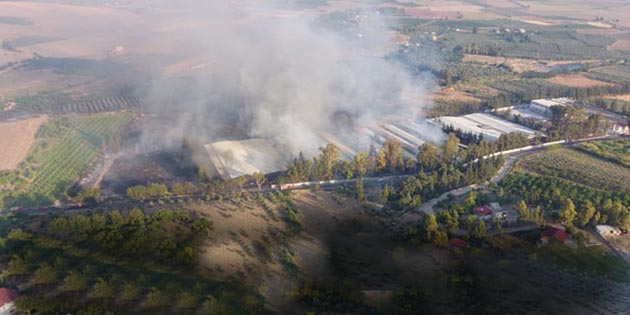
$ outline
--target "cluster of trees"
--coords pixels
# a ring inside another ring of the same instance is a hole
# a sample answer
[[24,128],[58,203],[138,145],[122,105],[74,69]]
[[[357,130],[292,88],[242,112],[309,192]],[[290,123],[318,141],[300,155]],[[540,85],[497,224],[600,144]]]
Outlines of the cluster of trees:
[[[104,254],[113,259],[122,261],[138,260],[153,265],[172,268],[180,266],[188,266],[193,263],[195,242],[207,238],[209,232],[212,227],[211,222],[202,217],[192,216],[187,212],[162,210],[152,215],[146,215],[139,209],[133,209],[124,217],[117,211],[110,211],[107,216],[96,214],[85,216],[80,214],[68,218],[62,217],[52,220],[42,233],[44,237],[64,242],[78,249],[97,250],[99,254]],[[178,226],[177,230],[172,228]]]
[[152,197],[157,197],[165,195],[169,193],[168,187],[164,184],[154,183],[147,186],[139,185],[134,186],[127,188],[126,193],[127,198],[139,199],[144,199]]
[[618,99],[612,98],[597,98],[590,100],[590,104],[591,103],[596,106],[616,113],[622,115],[630,116],[630,102],[625,100]]
[[[502,188],[510,194],[523,198],[522,203],[517,204],[521,207],[525,204],[538,205],[543,209],[549,209],[553,216],[557,215],[559,219],[568,225],[584,226],[590,223],[595,224],[608,224],[630,230],[630,195],[611,191],[605,191],[571,183],[560,179],[544,176],[537,176],[530,174],[509,174],[501,183]],[[527,220],[538,219],[532,215],[520,210],[521,217]],[[553,210],[559,210],[556,214]]]
[[1,282],[5,285],[25,284],[16,301],[17,310],[22,313],[53,314],[111,314],[115,313],[136,314],[225,314],[237,312],[258,313],[262,311],[261,299],[249,288],[233,286],[214,280],[198,266],[196,257],[199,244],[208,237],[211,223],[200,216],[186,212],[162,210],[152,215],[145,215],[139,210],[133,210],[125,216],[114,210],[106,216],[96,214],[88,216],[80,215],[56,218],[49,223],[32,230],[14,229],[3,239],[0,254],[1,260],[7,267],[3,273]]
[[551,139],[565,139],[572,140],[590,136],[591,135],[603,134],[607,128],[607,124],[600,114],[589,115],[585,120],[586,116],[582,107],[570,106],[551,106],[552,113],[551,126],[547,131],[548,135]]
[[417,163],[413,159],[404,157],[404,152],[400,143],[392,140],[385,142],[382,147],[378,150],[371,148],[370,153],[364,152],[360,152],[354,157],[352,161],[344,161],[340,160],[340,150],[335,144],[328,144],[327,146],[320,148],[320,155],[307,160],[302,153],[288,166],[285,181],[294,182],[318,180],[361,178],[366,175],[371,174],[394,173],[400,174],[416,170]]
[[[472,184],[484,182],[491,178],[504,163],[503,157],[499,155],[491,159],[483,159],[478,157],[479,152],[472,152],[471,147],[459,150],[459,139],[451,133],[440,149],[432,143],[426,143],[420,146],[417,158],[419,171],[417,176],[408,178],[395,193],[391,195],[390,199],[395,200],[398,207],[404,209],[417,207],[421,204],[423,199],[429,199],[451,190]],[[475,162],[469,162],[474,159],[480,158]]]

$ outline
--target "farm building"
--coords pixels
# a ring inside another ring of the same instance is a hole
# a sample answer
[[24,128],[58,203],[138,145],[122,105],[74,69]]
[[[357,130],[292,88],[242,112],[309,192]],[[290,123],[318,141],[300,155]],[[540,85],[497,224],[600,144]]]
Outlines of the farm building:
[[8,314],[12,314],[14,308],[14,304],[13,301],[16,297],[15,293],[5,288],[0,288],[0,315]]
[[410,119],[406,120],[404,119],[396,118],[381,121],[377,123],[361,126],[357,128],[358,134],[363,143],[356,143],[357,151],[366,150],[372,144],[377,147],[381,146],[385,141],[392,140],[396,141],[401,144],[402,148],[409,157],[416,157],[418,147],[427,141],[426,136],[435,133],[425,125],[422,125]]
[[541,240],[542,244],[546,244],[552,239],[554,239],[562,243],[563,243],[568,240],[569,236],[564,230],[554,227],[550,227],[541,233]]
[[610,133],[618,135],[630,135],[630,125],[618,124],[613,124],[613,125],[610,130]]
[[532,100],[530,104],[529,109],[534,112],[550,117],[552,114],[551,108],[555,106],[566,106],[572,104],[574,101],[568,98],[555,98],[553,99],[544,99]]
[[240,141],[224,141],[207,144],[203,146],[203,150],[195,155],[194,160],[205,172],[209,177],[219,177],[224,179],[228,179],[246,175],[250,175],[256,172],[271,173],[279,171],[284,169],[287,163],[271,143],[263,139],[249,139]]
[[[255,138],[238,141],[221,141],[203,145],[199,144],[194,145],[193,160],[208,176],[226,179],[252,174],[258,171],[265,173],[271,173],[284,170],[288,164],[290,157],[290,151],[280,155],[277,147],[265,139]],[[340,159],[351,160],[358,152],[370,150],[371,145],[378,149],[387,141],[393,140],[400,143],[405,156],[415,158],[419,146],[431,139],[439,138],[443,135],[437,128],[396,116],[386,118],[374,123],[357,126],[347,134],[324,132],[317,132],[314,143],[307,143],[311,147],[322,147],[328,144],[334,144],[340,149]]]
[[437,118],[433,121],[443,126],[451,126],[464,132],[470,132],[477,135],[483,135],[484,140],[495,141],[503,134],[514,132],[525,134],[528,138],[532,138],[536,136],[536,130],[517,124],[511,122],[493,115],[482,113],[476,113],[463,116],[445,116]]
[[499,114],[509,112],[509,118],[512,119],[517,116],[520,117],[521,121],[530,121],[535,123],[538,122],[545,122],[551,118],[538,112],[531,110],[529,104],[526,105],[512,106],[498,108],[493,111]]
[[618,229],[608,225],[597,225],[596,227],[596,231],[603,237],[605,237],[618,236],[622,234],[621,230]]
[[455,251],[456,250],[464,250],[469,247],[469,243],[466,241],[460,238],[457,238],[457,237],[450,240],[449,241],[448,249]]

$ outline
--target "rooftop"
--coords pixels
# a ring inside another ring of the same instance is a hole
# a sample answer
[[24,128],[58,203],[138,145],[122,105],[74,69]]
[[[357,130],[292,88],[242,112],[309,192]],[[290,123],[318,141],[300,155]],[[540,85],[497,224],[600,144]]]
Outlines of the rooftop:
[[474,134],[482,134],[486,140],[494,140],[499,139],[500,135],[514,132],[526,134],[530,139],[536,136],[536,130],[517,124],[511,122],[493,115],[484,113],[475,113],[462,116],[445,116],[437,118],[436,121],[444,125],[450,125],[465,132],[470,132]]
[[569,237],[569,235],[563,230],[554,227],[550,227],[545,230],[545,231],[541,233],[541,238],[554,238],[562,242],[563,244]]
[[458,238],[454,238],[450,240],[449,241],[449,245],[457,248],[462,249],[469,247],[469,243],[466,241],[462,239]]
[[16,294],[9,290],[5,288],[0,288],[0,307],[4,306],[7,303],[11,302],[15,299],[16,295]]
[[474,208],[475,213],[476,213],[480,215],[488,215],[492,214],[492,210],[489,206],[485,205],[483,206],[482,206]]

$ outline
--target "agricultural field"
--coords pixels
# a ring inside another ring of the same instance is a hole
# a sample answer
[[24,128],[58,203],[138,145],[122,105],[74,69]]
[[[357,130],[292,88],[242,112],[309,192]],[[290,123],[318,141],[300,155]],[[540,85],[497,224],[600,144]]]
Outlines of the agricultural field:
[[27,156],[35,140],[36,133],[39,128],[47,119],[45,116],[37,117],[14,121],[6,122],[0,122],[0,171],[15,169]]
[[0,183],[3,197],[10,197],[12,203],[23,205],[44,204],[50,204],[52,200],[60,198],[66,193],[68,189],[83,173],[87,171],[88,167],[103,150],[109,146],[117,146],[119,131],[132,121],[132,115],[128,113],[83,116],[75,115],[57,116],[40,128],[37,134],[37,141],[25,162],[19,165],[18,170],[4,174],[0,178]]
[[630,139],[622,139],[618,140],[601,142],[596,142],[584,143],[576,145],[577,149],[610,161],[618,163],[625,166],[630,167]]
[[605,82],[600,81],[588,78],[581,75],[572,74],[568,75],[558,75],[547,80],[554,84],[562,85],[571,87],[580,88],[587,88],[597,86],[607,85],[611,85],[611,83]]
[[625,83],[630,82],[630,66],[620,65],[610,66],[595,68],[590,70],[586,75],[587,77],[592,79],[614,83]]
[[595,188],[600,189],[629,193],[630,191],[630,168],[615,163],[600,159],[589,154],[566,148],[553,148],[541,152],[530,155],[519,161],[516,170],[530,172],[545,176],[559,177],[570,181]]
[[62,91],[44,91],[31,95],[27,95],[16,97],[15,101],[17,108],[34,113],[62,114],[67,113],[92,113],[111,112],[125,110],[129,110],[138,107],[140,103],[138,99],[132,94],[123,94],[106,97],[80,100],[82,98],[74,93]]

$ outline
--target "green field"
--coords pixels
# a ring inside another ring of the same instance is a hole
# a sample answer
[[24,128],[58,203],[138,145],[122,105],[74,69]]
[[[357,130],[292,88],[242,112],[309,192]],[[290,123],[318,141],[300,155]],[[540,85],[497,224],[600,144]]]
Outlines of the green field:
[[27,205],[48,204],[52,201],[63,196],[71,185],[87,170],[89,165],[108,144],[115,140],[120,130],[130,122],[132,118],[131,113],[120,113],[116,114],[86,115],[70,115],[56,117],[38,130],[38,141],[26,161],[21,164],[19,170],[11,173],[5,173],[0,179],[0,186],[4,190],[2,196],[11,196],[9,204],[23,206]]
[[630,167],[630,139],[622,139],[603,142],[598,142],[584,143],[576,145],[576,148],[580,150],[591,154],[610,161],[618,163],[625,166]]
[[600,189],[610,190],[622,192],[630,192],[630,169],[621,165],[594,157],[588,154],[570,149],[563,148],[548,150],[530,155],[521,160],[518,165],[518,169],[534,173],[545,176],[559,177],[577,183]]

